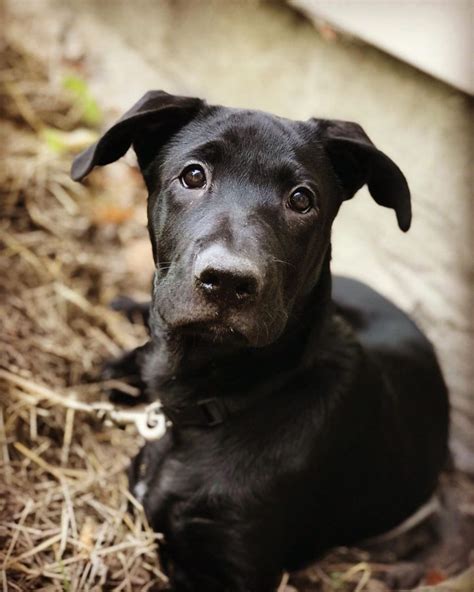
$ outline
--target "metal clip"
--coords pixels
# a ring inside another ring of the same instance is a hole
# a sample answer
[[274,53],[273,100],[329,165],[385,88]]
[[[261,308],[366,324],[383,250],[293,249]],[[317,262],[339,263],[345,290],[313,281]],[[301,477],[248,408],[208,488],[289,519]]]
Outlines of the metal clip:
[[131,423],[135,423],[138,431],[146,440],[157,440],[165,435],[167,427],[167,420],[161,409],[161,402],[157,401],[145,407],[141,406],[133,408],[118,408],[111,404],[106,402],[93,404],[93,410],[100,418],[106,422],[115,424],[121,426]]
[[165,435],[167,428],[167,420],[161,408],[162,408],[161,402],[158,401],[146,407],[145,413],[138,415],[135,420],[136,425],[139,432],[146,440],[157,440],[161,438]]

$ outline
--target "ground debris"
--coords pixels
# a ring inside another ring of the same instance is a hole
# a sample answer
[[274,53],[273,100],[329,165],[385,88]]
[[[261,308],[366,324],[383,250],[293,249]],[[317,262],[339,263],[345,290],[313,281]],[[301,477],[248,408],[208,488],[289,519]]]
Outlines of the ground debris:
[[[104,389],[98,378],[100,362],[126,348],[136,346],[145,340],[145,329],[130,324],[107,306],[115,294],[137,290],[124,263],[129,242],[146,239],[143,193],[134,170],[122,164],[121,180],[128,178],[127,194],[117,198],[104,190],[100,172],[85,189],[69,180],[70,146],[57,150],[43,133],[47,129],[67,134],[85,124],[72,94],[51,80],[48,67],[21,47],[20,41],[9,38],[0,59],[0,89],[1,133],[8,139],[0,168],[0,275],[2,279],[0,286],[0,589],[12,591],[95,590],[161,590],[166,580],[159,567],[155,550],[159,537],[150,529],[138,503],[132,500],[127,487],[126,468],[141,442],[132,425],[126,430],[106,427],[78,403],[101,399]],[[101,217],[96,213],[106,211],[109,206],[127,214]],[[97,134],[91,128],[86,136],[89,140]]]

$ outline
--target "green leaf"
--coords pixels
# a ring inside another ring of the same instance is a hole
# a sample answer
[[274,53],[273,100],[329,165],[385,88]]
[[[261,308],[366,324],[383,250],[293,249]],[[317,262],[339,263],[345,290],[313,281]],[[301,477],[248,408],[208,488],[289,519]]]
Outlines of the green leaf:
[[63,139],[62,134],[56,130],[52,128],[44,128],[40,133],[40,135],[47,145],[50,150],[57,153],[62,153],[66,151]]
[[66,75],[63,80],[63,87],[71,93],[76,103],[82,110],[82,116],[85,123],[93,127],[97,126],[100,122],[102,118],[101,110],[97,102],[92,95],[86,80],[77,75],[72,73]]

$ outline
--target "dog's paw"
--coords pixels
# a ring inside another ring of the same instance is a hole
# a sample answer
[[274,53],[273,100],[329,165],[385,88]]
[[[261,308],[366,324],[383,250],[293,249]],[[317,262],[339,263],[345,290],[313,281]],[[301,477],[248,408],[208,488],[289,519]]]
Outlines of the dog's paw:
[[134,385],[125,384],[122,391],[122,387],[112,388],[107,389],[107,395],[110,402],[115,405],[128,406],[132,406],[149,402],[145,392],[133,386]]
[[140,370],[137,358],[140,348],[124,353],[121,357],[106,361],[103,365],[101,373],[101,379],[107,383],[107,393],[111,403],[123,405],[134,405],[146,402],[146,398],[145,385],[140,376]]
[[148,324],[149,316],[150,302],[139,302],[127,296],[119,296],[110,301],[110,308],[123,314],[131,323],[143,323],[146,327]]

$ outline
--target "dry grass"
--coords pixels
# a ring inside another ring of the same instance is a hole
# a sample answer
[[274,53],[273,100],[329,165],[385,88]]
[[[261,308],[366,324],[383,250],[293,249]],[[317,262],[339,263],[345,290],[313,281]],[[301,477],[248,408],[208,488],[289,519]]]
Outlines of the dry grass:
[[[0,319],[0,519],[0,589],[7,591],[161,590],[167,584],[157,561],[156,548],[159,538],[147,525],[142,509],[127,490],[126,467],[142,442],[132,425],[124,430],[102,424],[90,410],[90,402],[103,400],[106,385],[98,380],[100,362],[144,341],[144,329],[131,324],[107,307],[113,296],[147,289],[148,269],[136,269],[144,254],[136,250],[146,239],[143,188],[135,169],[123,164],[96,172],[85,188],[69,180],[70,153],[95,136],[83,101],[62,87],[59,64],[45,64],[26,51],[16,39],[10,38],[0,49],[0,144],[7,149],[0,163]],[[387,588],[372,576],[374,568],[367,554],[353,550],[349,556],[339,553],[308,571],[282,583],[281,590],[348,591],[387,592]],[[78,75],[82,64],[67,64]]]
[[47,68],[12,39],[2,48],[0,67],[1,134],[8,140],[0,171],[1,210],[0,311],[2,325],[0,335],[0,472],[0,590],[138,590],[159,589],[164,580],[156,559],[156,536],[147,525],[142,510],[127,491],[126,467],[141,443],[133,428],[104,427],[87,409],[87,402],[103,398],[104,386],[96,379],[99,362],[143,341],[143,330],[130,324],[106,307],[115,291],[130,291],[126,271],[120,266],[117,251],[145,234],[141,200],[135,205],[133,194],[140,191],[134,172],[125,166],[113,186],[126,181],[131,188],[126,203],[119,203],[102,189],[100,174],[87,189],[71,182],[68,175],[70,160],[66,143],[72,137],[77,146],[77,134],[64,136],[63,145],[54,150],[47,138],[51,129],[67,132],[83,126],[83,114],[74,97],[52,80]]

